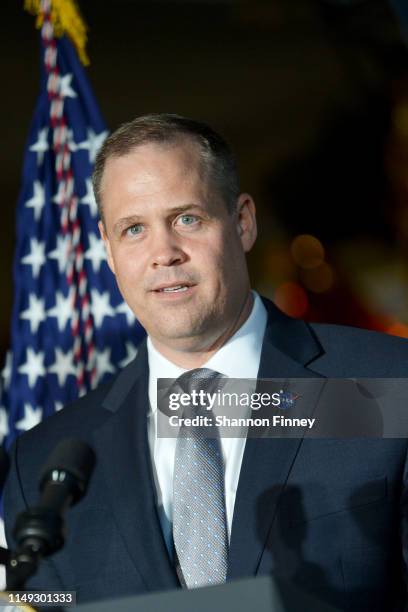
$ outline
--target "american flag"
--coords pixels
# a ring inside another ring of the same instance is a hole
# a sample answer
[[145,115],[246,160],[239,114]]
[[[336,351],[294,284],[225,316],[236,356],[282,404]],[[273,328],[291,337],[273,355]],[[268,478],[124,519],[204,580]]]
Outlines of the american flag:
[[144,332],[121,297],[106,262],[104,246],[99,236],[97,209],[91,186],[91,174],[96,155],[108,133],[75,48],[66,36],[56,38],[51,17],[52,0],[41,0],[42,71],[40,92],[33,118],[24,159],[22,186],[17,208],[17,233],[14,266],[14,300],[11,335],[11,345],[1,377],[0,408],[0,439],[8,447],[15,437],[114,374],[136,354],[137,344]]

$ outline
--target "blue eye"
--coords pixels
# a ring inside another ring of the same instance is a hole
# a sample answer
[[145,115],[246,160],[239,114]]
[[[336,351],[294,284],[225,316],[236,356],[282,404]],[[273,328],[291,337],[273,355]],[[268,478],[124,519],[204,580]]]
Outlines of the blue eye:
[[128,234],[132,235],[137,235],[141,233],[142,227],[140,224],[136,224],[131,226],[126,230],[127,235]]
[[191,225],[195,222],[197,221],[197,217],[193,215],[182,215],[180,218],[182,222],[183,225]]

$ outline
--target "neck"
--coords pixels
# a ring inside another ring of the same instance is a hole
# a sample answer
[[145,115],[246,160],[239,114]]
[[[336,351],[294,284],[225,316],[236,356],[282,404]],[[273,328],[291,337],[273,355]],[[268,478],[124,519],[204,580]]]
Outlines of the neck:
[[205,349],[191,350],[187,350],[183,351],[179,349],[175,349],[164,344],[150,336],[152,343],[158,352],[174,364],[185,369],[192,369],[200,367],[208,361],[240,328],[248,318],[252,310],[254,300],[251,292],[249,291],[241,308],[237,316],[228,328],[218,336],[216,340],[211,342],[209,346]]

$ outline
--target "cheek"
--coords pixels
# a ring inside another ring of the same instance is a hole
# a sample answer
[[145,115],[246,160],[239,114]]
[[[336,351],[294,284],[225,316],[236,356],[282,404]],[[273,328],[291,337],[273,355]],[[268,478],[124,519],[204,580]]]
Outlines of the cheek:
[[234,269],[241,265],[241,256],[242,248],[237,248],[237,245],[233,238],[230,234],[226,234],[222,238],[220,242],[215,246],[210,256],[211,260],[210,264],[213,268],[214,274],[228,278]]
[[219,245],[211,246],[207,244],[204,248],[192,252],[191,260],[193,267],[199,272],[202,281],[212,282],[217,284],[222,282],[222,279],[228,275],[228,263],[224,256],[222,246]]
[[116,253],[114,256],[114,260],[115,272],[118,284],[123,293],[134,293],[136,289],[141,289],[142,285],[142,267],[139,259],[133,255],[133,256],[128,253]]

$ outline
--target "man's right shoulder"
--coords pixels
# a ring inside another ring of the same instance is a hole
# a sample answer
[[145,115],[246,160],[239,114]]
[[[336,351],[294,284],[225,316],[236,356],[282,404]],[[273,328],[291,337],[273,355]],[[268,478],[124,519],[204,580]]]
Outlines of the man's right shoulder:
[[57,444],[60,439],[72,437],[87,440],[95,429],[102,425],[112,414],[104,408],[103,403],[119,375],[117,375],[108,382],[100,385],[95,389],[64,407],[53,415],[47,417],[39,424],[19,436],[18,443],[20,449],[28,450],[34,448],[38,445],[45,446]]
[[131,391],[136,389],[138,384],[145,384],[148,374],[148,367],[143,340],[136,356],[128,365],[114,376],[106,383],[99,385],[96,389],[67,405],[56,413],[45,418],[41,423],[19,436],[14,443],[11,450],[11,455],[30,471],[49,454],[60,441],[67,438],[76,438],[92,445],[94,438],[94,432],[104,425],[108,420],[112,419]]

